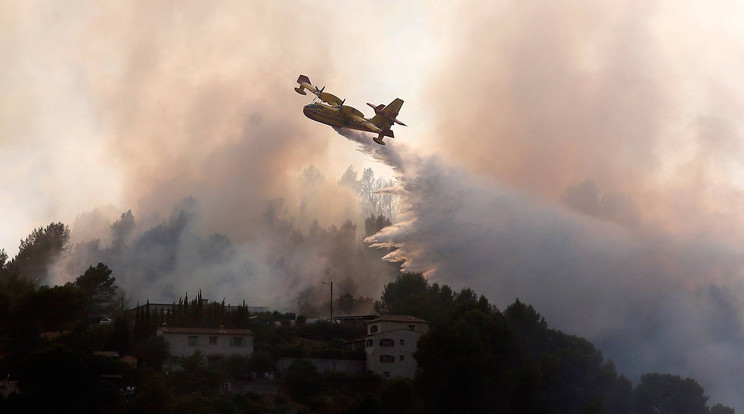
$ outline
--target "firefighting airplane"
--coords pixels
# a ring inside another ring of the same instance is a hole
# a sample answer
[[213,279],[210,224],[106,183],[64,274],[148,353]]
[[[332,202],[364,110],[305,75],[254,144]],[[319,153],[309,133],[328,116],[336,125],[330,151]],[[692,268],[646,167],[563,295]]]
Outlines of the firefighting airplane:
[[300,75],[296,82],[301,86],[293,88],[296,92],[302,95],[306,95],[305,88],[315,95],[324,103],[316,102],[310,103],[304,107],[303,112],[307,117],[315,121],[335,127],[340,127],[369,132],[373,132],[379,135],[372,140],[380,145],[384,145],[383,136],[394,138],[393,132],[390,128],[394,123],[407,126],[396,118],[404,101],[397,98],[386,106],[382,104],[376,106],[371,103],[366,104],[375,110],[375,116],[370,119],[365,118],[360,111],[350,106],[344,105],[345,101],[330,93],[324,91],[325,87],[319,89],[311,83],[310,79],[304,75]]

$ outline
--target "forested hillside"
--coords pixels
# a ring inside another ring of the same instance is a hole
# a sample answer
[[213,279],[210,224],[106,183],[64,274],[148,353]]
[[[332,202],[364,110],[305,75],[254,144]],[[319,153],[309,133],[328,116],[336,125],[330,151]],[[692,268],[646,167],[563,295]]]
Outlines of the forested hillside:
[[[421,337],[415,357],[419,367],[414,380],[401,379],[385,380],[368,373],[353,375],[319,373],[311,363],[294,363],[281,378],[272,379],[276,360],[283,357],[361,359],[365,357],[348,349],[348,342],[365,334],[363,329],[323,321],[308,323],[304,314],[272,312],[251,314],[245,304],[230,307],[220,302],[205,303],[200,292],[173,303],[169,310],[152,311],[146,302],[128,312],[117,298],[116,271],[102,262],[88,267],[75,281],[59,286],[47,286],[40,282],[53,256],[66,246],[70,233],[62,223],[54,223],[36,230],[22,242],[18,255],[9,260],[3,251],[0,260],[0,373],[18,386],[21,392],[0,400],[0,411],[22,413],[50,411],[128,413],[257,413],[261,412],[376,413],[573,413],[648,414],[654,413],[731,414],[735,410],[709,401],[702,386],[694,380],[669,373],[647,373],[634,382],[618,373],[611,361],[585,339],[550,328],[547,321],[536,309],[518,299],[501,310],[471,289],[457,291],[446,285],[431,284],[420,273],[403,273],[385,286],[374,307],[379,314],[406,314],[429,320],[432,328]],[[182,360],[183,371],[163,372],[161,368],[169,353],[166,345],[154,332],[163,321],[171,326],[221,326],[250,329],[255,335],[255,352],[251,358],[232,357],[217,367],[207,367],[201,353]],[[219,393],[221,383],[229,378],[272,382],[277,392],[234,395]],[[136,366],[98,352],[107,351],[138,358]],[[115,317],[110,325],[93,318],[107,311]]]

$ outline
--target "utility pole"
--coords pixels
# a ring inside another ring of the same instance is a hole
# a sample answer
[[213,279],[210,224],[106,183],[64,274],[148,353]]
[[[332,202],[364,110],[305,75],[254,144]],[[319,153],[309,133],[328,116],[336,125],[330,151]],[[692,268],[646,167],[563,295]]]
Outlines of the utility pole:
[[331,286],[330,287],[330,320],[332,324],[333,322],[333,282],[331,281],[328,282],[322,281],[323,284]]

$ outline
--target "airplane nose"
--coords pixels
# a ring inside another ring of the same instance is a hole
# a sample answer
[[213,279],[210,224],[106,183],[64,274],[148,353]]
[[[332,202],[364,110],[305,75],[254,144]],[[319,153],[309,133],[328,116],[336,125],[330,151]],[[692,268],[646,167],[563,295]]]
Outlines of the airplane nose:
[[307,105],[303,108],[303,112],[305,116],[313,120],[317,120],[316,111],[310,106],[312,105]]

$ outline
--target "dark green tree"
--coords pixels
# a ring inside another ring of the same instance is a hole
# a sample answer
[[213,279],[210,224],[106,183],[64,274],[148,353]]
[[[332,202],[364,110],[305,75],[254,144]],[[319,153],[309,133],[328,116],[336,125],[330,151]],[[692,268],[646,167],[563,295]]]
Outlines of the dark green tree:
[[59,253],[66,249],[69,241],[70,233],[69,228],[61,222],[49,224],[46,228],[41,227],[36,229],[25,239],[21,240],[18,253],[15,258],[5,265],[12,271],[15,272],[21,277],[31,281],[36,284],[46,278],[49,266]]
[[390,219],[381,214],[377,216],[372,215],[365,219],[365,238],[375,234],[384,228],[393,224]]
[[191,309],[189,305],[188,292],[186,292],[185,297],[181,311],[182,311],[182,316],[181,325],[188,327],[193,327],[193,322],[191,316]]
[[338,297],[337,301],[338,308],[342,315],[347,315],[352,313],[354,309],[355,301],[353,295],[347,292],[342,295]]
[[126,413],[131,414],[149,413],[158,414],[165,414],[174,412],[172,408],[175,391],[168,386],[164,377],[160,371],[146,368],[139,370],[142,378],[136,392],[126,406]]
[[84,291],[75,285],[69,283],[62,286],[56,286],[52,287],[44,286],[40,288],[32,298],[32,302],[31,306],[33,310],[29,309],[29,313],[35,313],[38,317],[41,329],[48,330],[64,331],[66,329],[70,329],[83,320],[85,316],[88,302],[87,297]]
[[58,344],[33,351],[22,359],[22,369],[18,371],[19,386],[25,396],[29,397],[34,406],[29,412],[104,412],[113,408],[120,398],[115,386],[102,378],[101,374],[116,374],[106,362],[83,352]]
[[220,373],[207,367],[205,361],[204,354],[197,350],[190,356],[179,358],[179,364],[183,370],[175,370],[170,373],[168,379],[170,384],[176,388],[179,392],[186,393],[191,393],[198,392],[210,396],[214,396],[218,389]]
[[113,252],[118,253],[122,251],[135,226],[134,217],[130,209],[126,212],[121,214],[120,219],[115,222],[111,225],[111,232],[113,239],[111,248]]
[[88,309],[90,314],[110,314],[113,310],[114,298],[117,288],[115,284],[115,278],[111,276],[112,270],[102,263],[98,263],[96,267],[90,266],[83,275],[79,276],[75,281],[75,285],[82,289],[86,293],[88,300]]
[[[601,352],[585,339],[563,333],[549,328],[544,318],[530,305],[517,300],[504,310],[504,315],[513,334],[523,362],[518,375],[525,386],[515,390],[514,398],[520,399],[523,405],[532,407],[538,411],[550,407],[562,412],[580,411],[600,409],[612,413],[627,413],[632,411],[632,386],[626,378],[617,375],[613,363],[604,359]],[[537,407],[533,402],[537,400],[541,403]]]
[[416,380],[417,394],[423,398],[425,411],[436,413],[466,413],[509,412],[513,407],[509,405],[507,373],[512,369],[511,362],[517,360],[517,356],[511,347],[509,332],[503,317],[495,312],[486,312],[476,308],[461,314],[458,318],[435,326],[426,334],[420,338],[415,356],[418,366]]
[[147,333],[144,320],[144,312],[138,301],[136,308],[135,307],[134,326],[133,331],[134,341],[135,345],[139,343],[147,337]]
[[106,349],[116,351],[121,355],[130,355],[132,352],[130,326],[129,319],[126,313],[115,318],[113,323],[112,328],[106,343]]
[[[17,297],[5,303],[7,307],[0,304],[0,312],[5,313],[0,325],[0,355],[4,354],[13,355],[9,360],[12,365],[16,365],[18,358],[34,350],[40,343],[40,331],[53,331],[62,332],[73,329],[84,317],[87,303],[84,292],[72,284],[51,287],[43,286],[36,291],[32,290],[21,294]],[[4,293],[0,291],[0,303]]]
[[376,311],[382,314],[408,314],[421,317],[426,313],[428,304],[426,295],[428,287],[428,283],[422,273],[416,273],[406,272],[397,277],[395,281],[387,284],[385,286],[380,300],[375,303],[375,307]]
[[7,253],[6,253],[5,249],[1,248],[0,249],[0,274],[2,274],[2,272],[5,267],[8,257]]
[[[406,272],[399,275],[396,280],[385,285],[381,298],[374,306],[377,312],[383,314],[403,314],[410,315],[425,319],[434,324],[445,321],[455,309],[452,305],[456,296],[448,285],[440,286],[437,283],[430,285],[421,273]],[[461,308],[466,309],[468,305],[469,293],[465,292],[460,298]]]
[[732,408],[723,405],[719,403],[717,403],[710,408],[710,414],[735,414],[735,410]]
[[634,391],[634,402],[637,414],[708,414],[708,409],[706,405],[708,397],[704,395],[704,389],[693,379],[670,374],[649,373],[641,376],[640,382]]

